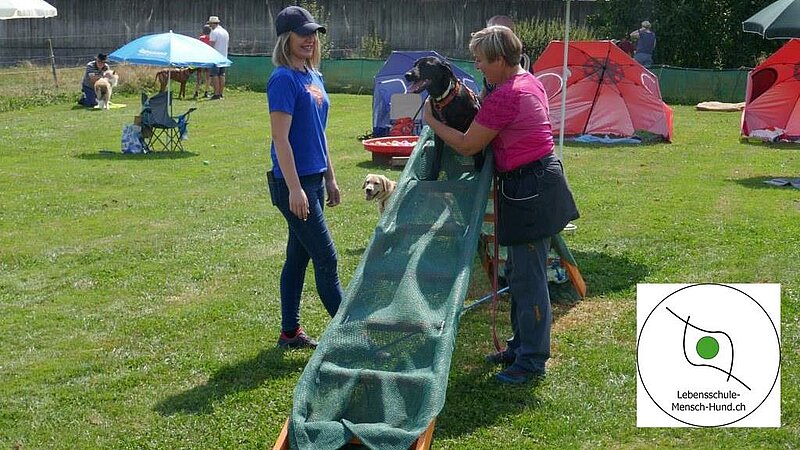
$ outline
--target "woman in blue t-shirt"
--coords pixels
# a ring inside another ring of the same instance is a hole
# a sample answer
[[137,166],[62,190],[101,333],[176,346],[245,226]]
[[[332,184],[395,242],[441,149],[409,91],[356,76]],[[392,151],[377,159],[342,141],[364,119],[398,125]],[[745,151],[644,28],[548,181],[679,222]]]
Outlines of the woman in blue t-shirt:
[[326,29],[315,21],[308,11],[296,6],[289,6],[276,16],[275,26],[278,37],[271,59],[276,67],[267,83],[267,92],[272,134],[271,154],[272,170],[267,173],[272,203],[278,207],[288,223],[288,238],[285,261],[280,280],[282,328],[278,343],[280,348],[315,348],[317,343],[304,332],[300,325],[300,303],[306,269],[310,259],[313,263],[318,294],[328,313],[332,316],[337,312],[343,295],[337,267],[337,254],[323,214],[327,191],[327,207],[340,204],[340,193],[329,154],[325,131],[329,108],[329,99],[318,69],[321,59],[321,48],[317,33],[325,33]]

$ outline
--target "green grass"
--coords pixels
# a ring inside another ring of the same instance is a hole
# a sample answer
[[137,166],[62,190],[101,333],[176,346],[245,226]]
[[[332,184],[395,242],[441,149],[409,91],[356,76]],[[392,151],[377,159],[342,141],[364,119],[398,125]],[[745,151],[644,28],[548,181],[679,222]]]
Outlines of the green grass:
[[[121,129],[137,114],[136,97],[114,97],[129,107],[101,113],[59,104],[0,114],[0,448],[262,448],[271,446],[290,410],[293,389],[310,353],[302,351],[283,353],[273,349],[279,327],[278,281],[285,241],[285,223],[268,199],[264,174],[268,167],[269,126],[264,94],[231,91],[222,102],[202,102],[192,117],[185,154],[119,155]],[[463,317],[452,366],[446,404],[437,421],[435,448],[451,449],[594,448],[795,448],[800,446],[800,332],[799,328],[800,191],[765,185],[765,178],[800,176],[800,153],[795,149],[738,143],[738,114],[698,112],[689,107],[676,107],[674,144],[607,147],[567,146],[563,159],[582,214],[577,231],[567,238],[589,287],[589,297],[575,305],[557,305],[548,378],[537,386],[510,389],[496,385],[481,355],[491,350],[488,307],[481,307]],[[635,425],[635,284],[704,281],[727,283],[773,282],[782,284],[782,427],[778,429],[638,429]],[[359,189],[365,173],[380,171],[397,180],[399,173],[374,166],[356,138],[371,127],[371,96],[333,95],[329,138],[344,202],[326,213],[339,253],[343,283],[349,282],[377,221],[377,205],[364,201]],[[328,319],[310,283],[303,298],[303,324],[314,337],[320,335]],[[476,273],[470,291],[476,297],[489,290],[483,273]],[[506,305],[501,305],[500,332],[508,330]],[[191,103],[178,101],[174,112],[183,112]]]

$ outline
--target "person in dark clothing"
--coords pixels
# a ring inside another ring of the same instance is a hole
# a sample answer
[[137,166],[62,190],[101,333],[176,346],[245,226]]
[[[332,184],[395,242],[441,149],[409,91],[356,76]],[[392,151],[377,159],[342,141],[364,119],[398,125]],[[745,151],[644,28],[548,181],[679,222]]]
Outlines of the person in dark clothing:
[[656,35],[651,29],[651,23],[646,20],[641,23],[641,28],[630,33],[631,37],[637,40],[634,59],[645,67],[650,67],[653,63],[653,54],[656,44]]
[[627,54],[632,57],[634,56],[635,48],[634,44],[631,41],[627,35],[617,42],[617,46]]
[[98,104],[94,88],[95,82],[99,80],[105,71],[111,70],[110,66],[106,63],[107,59],[107,54],[99,53],[94,60],[87,63],[84,76],[82,80],[82,95],[78,102],[80,104],[89,107],[93,107]]

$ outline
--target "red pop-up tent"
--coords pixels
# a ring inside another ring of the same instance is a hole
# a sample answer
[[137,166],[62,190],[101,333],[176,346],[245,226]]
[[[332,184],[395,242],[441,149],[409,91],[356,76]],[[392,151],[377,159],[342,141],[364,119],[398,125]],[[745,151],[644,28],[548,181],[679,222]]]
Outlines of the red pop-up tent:
[[800,137],[800,39],[792,39],[749,73],[741,128],[743,136],[749,136],[754,130],[774,129],[778,128],[784,130],[784,135],[788,137]]
[[[670,141],[672,134],[672,111],[662,100],[656,76],[626,54],[610,41],[571,41],[569,45],[567,65],[568,71],[564,134],[568,136],[585,134],[608,135],[623,137],[633,136],[636,131],[647,131]],[[561,121],[560,100],[563,87],[563,65],[564,43],[560,41],[552,41],[533,65],[533,72],[543,83],[549,97],[551,126],[557,135]]]

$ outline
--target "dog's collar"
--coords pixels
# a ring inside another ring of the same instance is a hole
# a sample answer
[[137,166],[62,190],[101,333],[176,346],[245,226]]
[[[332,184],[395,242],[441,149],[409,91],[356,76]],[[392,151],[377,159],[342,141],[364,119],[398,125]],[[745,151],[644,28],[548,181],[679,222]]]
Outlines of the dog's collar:
[[450,80],[447,88],[443,94],[435,99],[435,101],[440,102],[448,96],[452,91],[452,90],[458,86],[458,82],[456,79],[455,87],[453,81],[454,80]]
[[449,86],[443,95],[433,100],[433,105],[437,111],[441,112],[441,110],[449,104],[454,98],[458,96],[461,89],[461,84],[457,79],[454,83],[451,79]]

